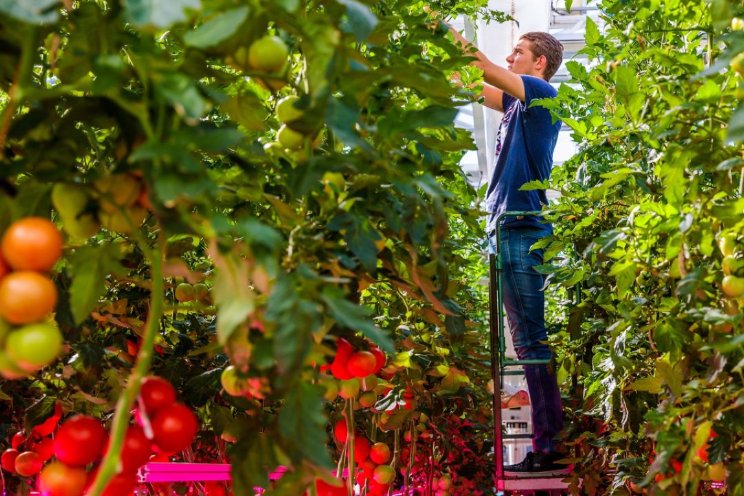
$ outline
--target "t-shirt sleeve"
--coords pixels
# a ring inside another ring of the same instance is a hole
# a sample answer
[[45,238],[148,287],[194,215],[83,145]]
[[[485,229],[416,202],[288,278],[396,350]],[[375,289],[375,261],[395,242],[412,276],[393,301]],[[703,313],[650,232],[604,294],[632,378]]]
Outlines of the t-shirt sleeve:
[[532,102],[534,100],[545,98],[551,98],[557,96],[557,90],[549,83],[543,79],[532,76],[522,75],[525,92],[525,109],[529,110]]
[[508,109],[511,104],[516,100],[516,98],[509,94],[505,92],[503,92],[502,99],[502,106],[504,113]]

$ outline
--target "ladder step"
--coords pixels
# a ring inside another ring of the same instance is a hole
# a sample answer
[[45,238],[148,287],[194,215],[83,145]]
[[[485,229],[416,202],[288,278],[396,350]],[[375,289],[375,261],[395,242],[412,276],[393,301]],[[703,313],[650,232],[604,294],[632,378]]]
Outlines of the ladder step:
[[550,363],[550,359],[534,359],[514,360],[508,359],[503,361],[502,367],[512,366],[527,365],[546,365]]
[[498,488],[502,490],[551,490],[568,489],[568,483],[562,481],[562,477],[547,478],[542,477],[540,478],[505,479],[498,482],[498,486],[504,486]]
[[502,438],[505,439],[531,439],[533,435],[528,433],[513,434],[509,434],[505,433],[506,434],[502,434]]

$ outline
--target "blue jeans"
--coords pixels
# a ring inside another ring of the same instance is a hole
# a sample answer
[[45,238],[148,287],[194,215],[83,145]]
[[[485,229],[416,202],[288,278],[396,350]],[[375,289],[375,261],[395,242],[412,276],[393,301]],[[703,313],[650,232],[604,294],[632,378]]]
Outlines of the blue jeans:
[[[545,324],[544,277],[532,268],[543,263],[543,250],[539,249],[530,251],[530,247],[545,235],[544,231],[531,227],[516,227],[509,229],[501,228],[501,249],[503,270],[502,275],[503,303],[516,354],[519,359],[552,359],[552,353],[546,342],[548,333]],[[563,429],[563,423],[561,399],[556,377],[548,365],[524,365],[530,399],[533,430],[533,450],[547,453],[555,451],[555,436]],[[496,238],[493,234],[489,239],[489,246],[492,251],[496,251]]]

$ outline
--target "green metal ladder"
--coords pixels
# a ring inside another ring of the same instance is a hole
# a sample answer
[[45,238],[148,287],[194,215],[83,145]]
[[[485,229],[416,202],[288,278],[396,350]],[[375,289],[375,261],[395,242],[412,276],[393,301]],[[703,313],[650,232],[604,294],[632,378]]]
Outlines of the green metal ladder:
[[530,477],[510,478],[505,476],[504,471],[503,443],[505,439],[531,439],[533,434],[506,434],[502,432],[501,392],[503,387],[503,377],[509,375],[524,375],[523,369],[516,370],[507,368],[518,366],[548,364],[551,360],[529,359],[525,360],[511,359],[506,356],[506,345],[504,329],[503,290],[503,253],[501,249],[500,226],[505,217],[542,216],[545,212],[525,211],[508,211],[499,215],[496,220],[496,254],[489,253],[489,321],[492,377],[494,386],[493,402],[495,482],[496,494],[504,494],[503,491],[519,491],[523,494],[530,491],[548,492],[552,496],[566,494],[567,483],[562,482],[562,477]]

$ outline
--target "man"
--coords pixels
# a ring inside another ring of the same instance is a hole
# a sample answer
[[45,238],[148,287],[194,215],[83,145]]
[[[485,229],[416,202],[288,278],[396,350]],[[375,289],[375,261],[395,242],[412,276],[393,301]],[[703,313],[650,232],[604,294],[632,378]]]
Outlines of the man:
[[[544,315],[543,277],[533,267],[543,263],[543,251],[530,249],[538,240],[552,232],[552,227],[535,216],[503,218],[500,226],[496,225],[498,216],[507,211],[539,211],[548,201],[544,190],[520,191],[521,186],[530,181],[548,179],[552,166],[552,157],[561,123],[553,121],[548,109],[531,105],[535,100],[555,97],[557,92],[548,82],[562,63],[563,46],[549,33],[531,32],[521,36],[507,60],[506,68],[493,63],[480,51],[471,52],[478,59],[473,63],[483,70],[485,83],[482,95],[486,106],[505,113],[496,136],[496,163],[490,180],[486,198],[488,217],[487,229],[491,250],[501,250],[503,257],[503,300],[516,353],[519,359],[550,359],[552,355],[548,346]],[[547,365],[527,365],[525,372],[531,404],[533,434],[533,450],[521,463],[503,467],[506,475],[550,476],[566,472],[568,467],[555,463],[561,456],[556,452],[555,437],[563,428],[561,400],[556,378]],[[470,52],[474,47],[452,28],[453,37]],[[501,246],[496,248],[495,230],[500,228]]]

